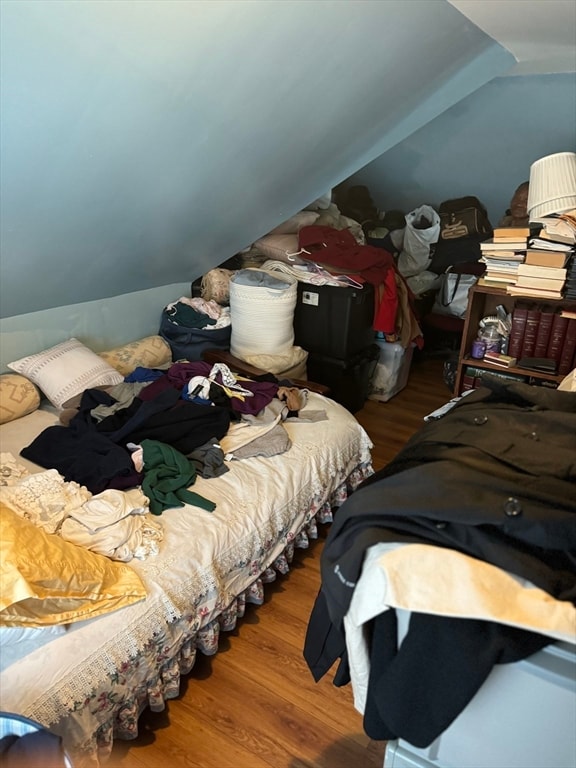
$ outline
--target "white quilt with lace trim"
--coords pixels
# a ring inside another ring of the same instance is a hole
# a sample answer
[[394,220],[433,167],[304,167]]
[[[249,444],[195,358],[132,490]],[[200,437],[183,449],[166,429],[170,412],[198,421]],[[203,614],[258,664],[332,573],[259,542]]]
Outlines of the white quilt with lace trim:
[[[124,680],[136,658],[142,666],[136,671],[144,680],[156,678],[162,661],[159,657],[153,670],[145,667],[143,660],[151,643],[162,640],[162,653],[173,659],[187,638],[181,632],[185,624],[188,637],[217,618],[270,567],[307,527],[321,508],[330,504],[352,475],[359,481],[370,473],[370,438],[353,416],[336,402],[311,392],[307,408],[326,411],[326,420],[315,422],[286,421],[285,426],[292,444],[287,452],[268,458],[260,457],[228,463],[229,471],[216,479],[197,478],[193,490],[217,503],[213,513],[189,506],[165,510],[160,518],[164,536],[156,556],[130,563],[145,583],[148,595],[146,600],[113,613],[71,625],[65,635],[53,638],[22,658],[16,650],[3,658],[0,679],[3,710],[19,712],[61,732],[73,733],[74,746],[86,750],[95,743],[95,733],[117,717],[115,699],[100,707],[82,703]],[[31,418],[43,412],[38,411],[22,419],[2,427],[2,447],[14,455],[35,436]],[[40,430],[48,425],[45,415],[39,417]],[[26,468],[38,472],[42,469],[28,463]]]

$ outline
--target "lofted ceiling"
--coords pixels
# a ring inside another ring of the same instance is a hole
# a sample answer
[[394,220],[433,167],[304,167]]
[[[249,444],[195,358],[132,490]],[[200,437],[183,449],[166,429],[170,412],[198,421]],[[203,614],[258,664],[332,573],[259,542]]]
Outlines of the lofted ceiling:
[[491,37],[513,54],[517,61],[508,74],[517,75],[576,72],[576,1],[569,0],[448,0],[451,4]]
[[226,259],[495,78],[515,74],[576,72],[576,0],[323,0],[268,2],[249,0],[186,0],[48,1],[0,0],[2,93],[0,142],[2,155],[0,317],[7,317],[127,294],[195,278]]

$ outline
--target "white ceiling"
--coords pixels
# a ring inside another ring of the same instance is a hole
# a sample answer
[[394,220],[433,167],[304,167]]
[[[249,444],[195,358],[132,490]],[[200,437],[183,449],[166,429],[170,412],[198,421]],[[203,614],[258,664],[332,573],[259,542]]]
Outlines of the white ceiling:
[[576,0],[449,0],[458,10],[515,56],[517,63],[508,74],[518,75],[569,72],[576,72]]

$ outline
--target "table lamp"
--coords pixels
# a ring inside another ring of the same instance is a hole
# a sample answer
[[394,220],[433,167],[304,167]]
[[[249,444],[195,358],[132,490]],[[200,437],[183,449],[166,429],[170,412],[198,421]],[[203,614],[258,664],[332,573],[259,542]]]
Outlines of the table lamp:
[[529,190],[527,206],[530,220],[534,220],[576,208],[576,152],[562,152],[549,155],[539,159],[532,164],[530,170]]

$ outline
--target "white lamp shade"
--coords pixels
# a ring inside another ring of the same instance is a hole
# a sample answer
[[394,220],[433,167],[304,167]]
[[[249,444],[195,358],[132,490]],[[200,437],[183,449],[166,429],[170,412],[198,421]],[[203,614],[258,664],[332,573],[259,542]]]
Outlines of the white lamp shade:
[[530,171],[529,190],[527,207],[530,219],[534,220],[557,213],[576,208],[576,153],[570,152],[561,152],[544,157],[534,162],[531,166]]

